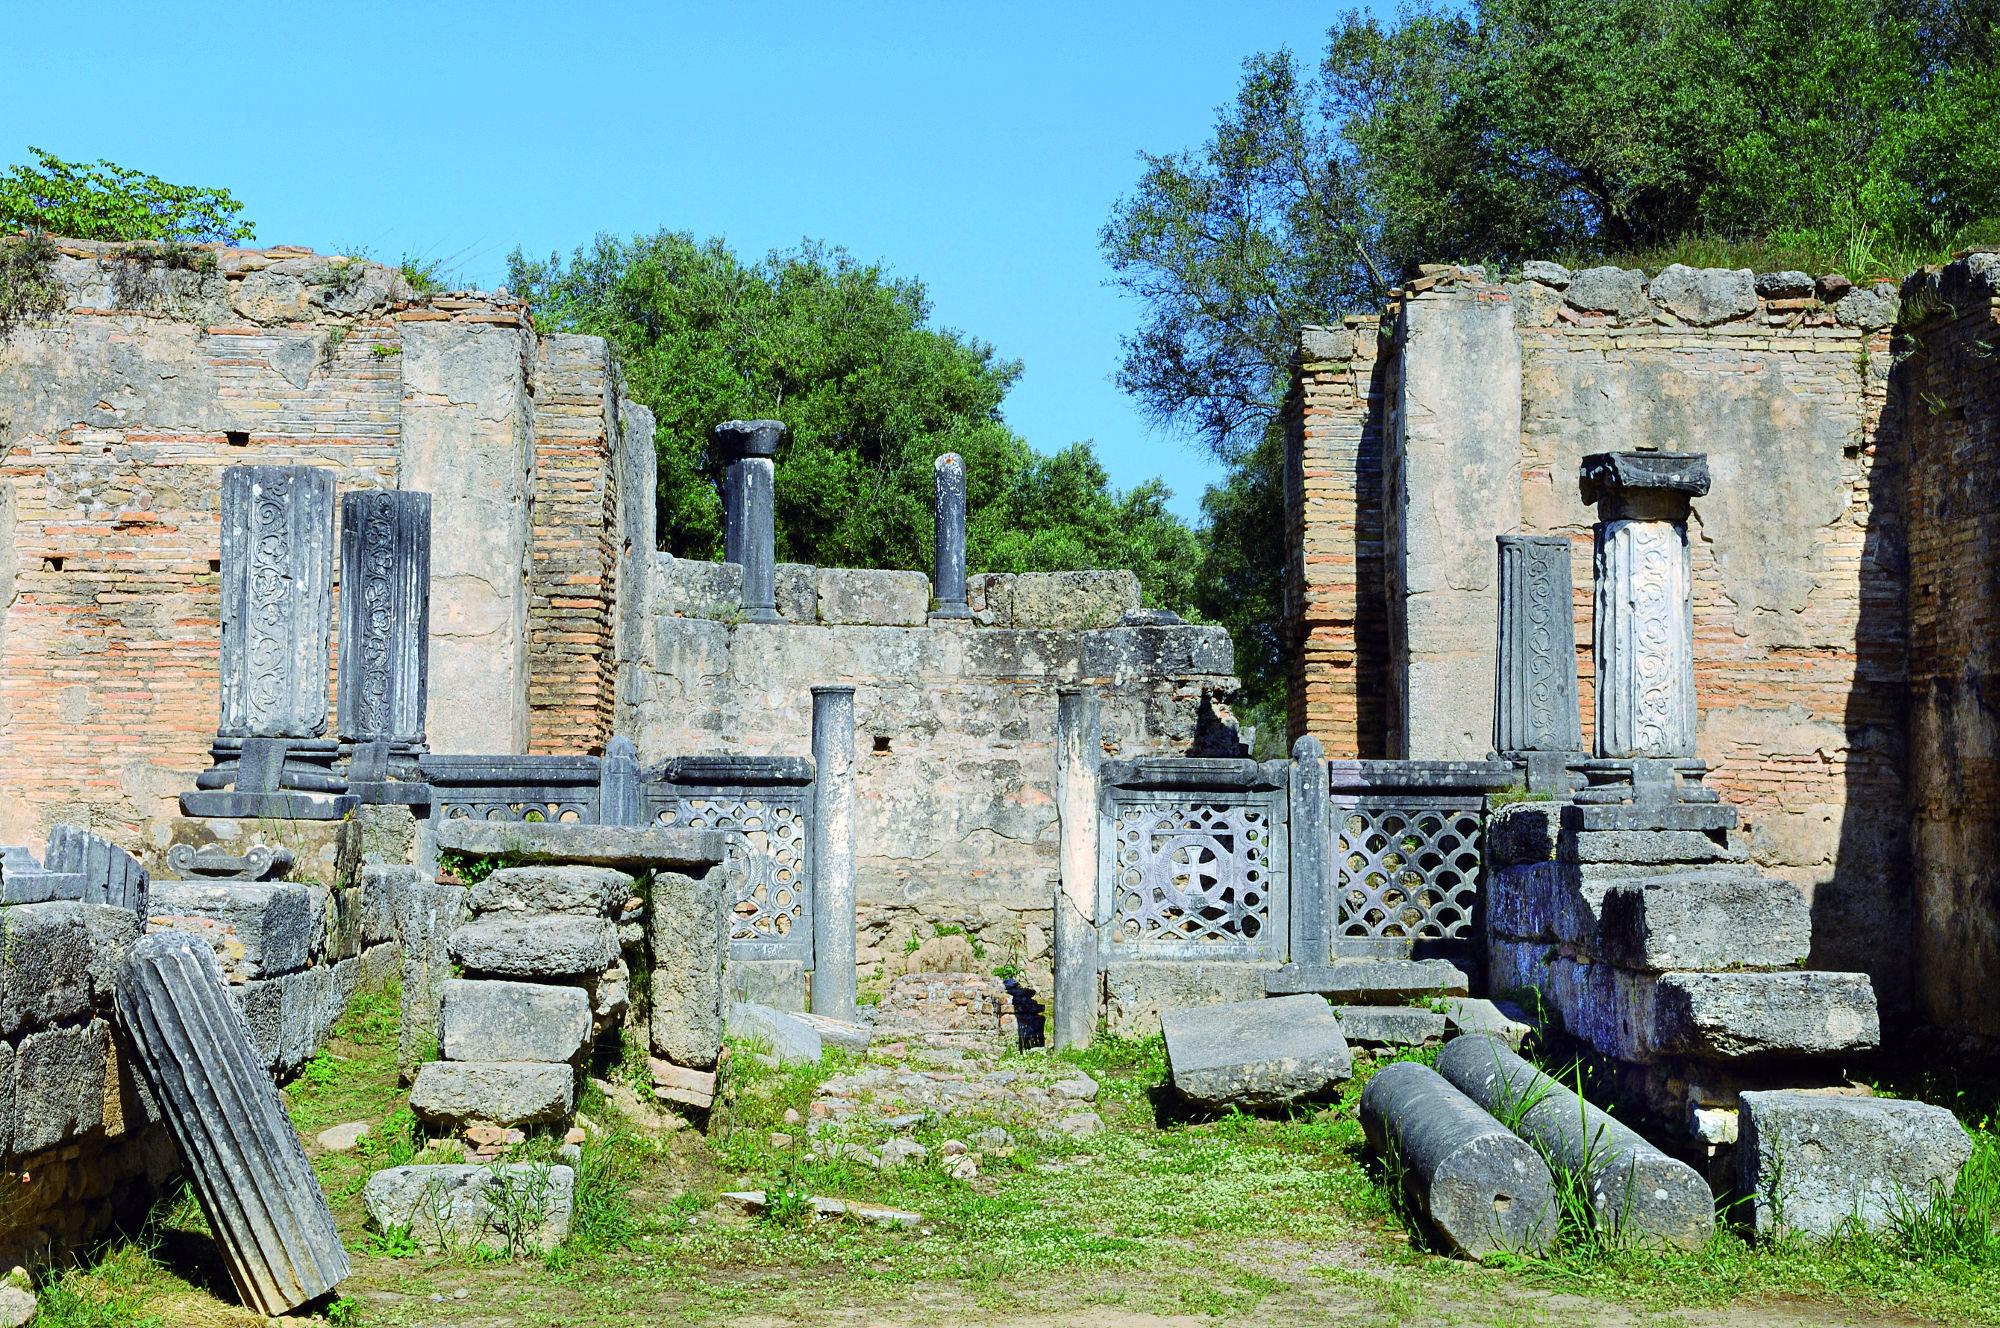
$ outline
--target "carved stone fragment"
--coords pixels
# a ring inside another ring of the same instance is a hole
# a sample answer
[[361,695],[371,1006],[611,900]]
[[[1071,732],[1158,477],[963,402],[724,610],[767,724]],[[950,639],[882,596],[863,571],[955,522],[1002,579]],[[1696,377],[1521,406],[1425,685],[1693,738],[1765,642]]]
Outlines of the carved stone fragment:
[[429,625],[431,495],[404,491],[363,491],[344,494],[341,506],[342,627],[339,679],[339,721],[341,736],[354,741],[387,740],[409,753],[424,747]]

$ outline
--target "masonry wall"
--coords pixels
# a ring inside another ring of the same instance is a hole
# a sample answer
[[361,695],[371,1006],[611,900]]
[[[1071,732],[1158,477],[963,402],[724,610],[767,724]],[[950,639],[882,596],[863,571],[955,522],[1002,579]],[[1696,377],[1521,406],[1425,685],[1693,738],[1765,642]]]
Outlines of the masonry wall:
[[432,492],[434,529],[429,741],[437,752],[594,751],[609,737],[621,616],[617,568],[635,534],[615,498],[621,485],[647,493],[639,519],[650,518],[650,418],[624,400],[601,340],[536,336],[519,302],[478,295],[416,296],[394,269],[295,249],[198,249],[167,264],[112,246],[63,242],[54,269],[70,308],[47,325],[18,328],[0,350],[0,843],[39,844],[57,819],[89,827],[134,850],[154,840],[201,768],[217,723],[219,473],[232,464],[310,464],[334,470],[338,490],[398,486]]
[[[1694,508],[1698,752],[1712,767],[1711,782],[1743,811],[1743,840],[1758,863],[1800,884],[1814,901],[1816,966],[1871,971],[1889,1009],[1908,1004],[1908,947],[1880,941],[1909,934],[1909,840],[1904,819],[1902,453],[1887,392],[1894,289],[1785,279],[1759,294],[1748,273],[1576,273],[1536,264],[1544,280],[1489,281],[1476,270],[1434,269],[1402,296],[1399,330],[1419,308],[1430,325],[1489,318],[1496,303],[1511,308],[1520,387],[1518,433],[1470,431],[1457,449],[1387,458],[1380,470],[1430,466],[1430,482],[1474,528],[1489,585],[1497,533],[1567,534],[1573,539],[1582,720],[1587,745],[1593,728],[1590,650],[1591,520],[1576,483],[1580,458],[1593,451],[1651,449],[1708,453],[1716,482]],[[1384,651],[1379,683],[1365,666],[1350,673],[1294,672],[1295,708],[1335,755],[1363,754],[1361,736],[1381,732],[1399,757],[1397,691],[1422,669],[1452,671],[1465,656],[1464,641],[1409,631],[1404,652]],[[1380,582],[1355,577],[1357,601],[1379,596],[1385,620],[1409,609],[1403,584],[1473,582],[1470,543],[1434,548],[1394,540]],[[1446,715],[1410,709],[1411,733],[1435,723],[1490,734],[1490,676],[1467,671],[1432,692],[1455,698]],[[1494,354],[1466,364],[1433,357],[1420,370],[1436,381],[1392,393],[1450,402],[1462,378],[1489,394]],[[1307,501],[1300,524],[1304,540],[1338,544],[1361,520],[1336,501],[1319,510]],[[1376,381],[1420,371],[1395,332],[1380,343]],[[1479,499],[1496,468],[1495,448],[1517,456],[1518,491]],[[1310,381],[1356,373],[1357,355],[1305,368]],[[1400,439],[1386,402],[1371,421],[1339,423],[1349,433],[1375,426]],[[1351,485],[1361,492],[1380,482],[1357,452]],[[1317,464],[1346,463],[1322,442]],[[1352,708],[1354,727],[1325,720]]]
[[684,754],[810,755],[811,686],[838,683],[856,687],[858,956],[865,972],[938,924],[960,924],[981,941],[993,966],[1012,959],[1046,993],[1052,902],[1058,875],[1054,744],[1058,686],[1094,686],[1100,695],[1107,757],[1185,752],[1204,688],[1225,697],[1237,688],[1227,632],[1139,608],[1137,579],[1124,572],[969,577],[972,620],[929,620],[930,585],[924,573],[779,566],[777,600],[784,623],[742,623],[738,567],[662,556],[655,560],[646,677],[621,729],[633,733],[646,763]]
[[2000,255],[1980,254],[1907,282],[1911,353],[1897,374],[1909,451],[1909,670],[1911,809],[1915,861],[1917,997],[1930,1022],[1991,1040],[2000,1038],[2000,1013],[1991,997],[2000,984],[2000,722],[2000,421]]

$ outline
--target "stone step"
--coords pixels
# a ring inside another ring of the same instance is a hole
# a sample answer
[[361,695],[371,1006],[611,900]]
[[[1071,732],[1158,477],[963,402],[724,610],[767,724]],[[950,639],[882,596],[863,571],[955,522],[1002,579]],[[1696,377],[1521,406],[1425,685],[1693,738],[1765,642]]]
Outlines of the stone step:
[[505,855],[511,862],[530,864],[553,863],[605,867],[636,874],[662,870],[684,870],[699,874],[723,859],[725,840],[723,832],[672,828],[615,826],[566,822],[502,822],[456,818],[443,820],[436,829],[436,847],[476,856]]
[[620,957],[617,926],[606,918],[550,914],[491,914],[455,929],[448,942],[450,958],[470,972],[512,978],[541,979],[569,979],[600,974]]
[[1325,965],[1288,964],[1265,975],[1264,988],[1268,996],[1312,994],[1355,1003],[1375,1003],[1431,996],[1464,995],[1470,990],[1467,975],[1448,961],[1437,959],[1417,960],[1339,959]]
[[1691,867],[1680,870],[1592,868],[1546,862],[1502,868],[1490,875],[1487,896],[1487,923],[1490,935],[1501,939],[1553,943],[1577,956],[1652,971],[1790,967],[1806,958],[1811,943],[1811,913],[1801,893],[1791,883],[1739,867]]

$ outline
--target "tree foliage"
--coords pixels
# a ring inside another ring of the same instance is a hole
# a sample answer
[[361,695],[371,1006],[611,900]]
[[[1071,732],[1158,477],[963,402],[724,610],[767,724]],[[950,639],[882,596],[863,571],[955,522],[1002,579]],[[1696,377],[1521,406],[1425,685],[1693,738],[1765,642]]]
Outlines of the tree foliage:
[[254,226],[241,218],[242,204],[227,190],[172,184],[158,177],[101,160],[93,165],[66,161],[31,146],[35,165],[16,164],[0,177],[0,229],[36,231],[56,236],[105,241],[219,242],[236,243],[254,238]]
[[539,326],[601,334],[618,347],[633,397],[656,413],[662,544],[681,557],[716,557],[720,548],[720,511],[706,438],[714,425],[728,418],[777,418],[791,431],[778,457],[777,534],[780,558],[858,567],[928,567],[932,554],[933,461],[953,451],[965,457],[969,506],[968,557],[972,570],[1012,571],[1126,567],[1138,572],[1149,602],[1174,609],[1188,606],[1197,554],[1193,533],[1164,507],[1168,493],[1157,480],[1117,492],[1087,442],[1039,455],[1003,421],[1002,403],[1022,368],[981,341],[934,327],[924,286],[816,243],[747,263],[720,241],[663,231],[625,241],[603,235],[567,259],[509,256],[509,285],[533,304]]

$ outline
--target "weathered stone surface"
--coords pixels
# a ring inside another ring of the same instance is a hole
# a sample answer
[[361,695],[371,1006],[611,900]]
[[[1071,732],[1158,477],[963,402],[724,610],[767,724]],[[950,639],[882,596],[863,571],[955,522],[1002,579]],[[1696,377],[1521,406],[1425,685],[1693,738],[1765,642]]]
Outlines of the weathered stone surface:
[[818,1033],[824,1045],[859,1054],[865,1053],[872,1039],[871,1025],[810,1012],[797,1012],[788,1015]]
[[307,886],[281,883],[212,885],[185,881],[157,881],[151,889],[152,928],[184,931],[207,938],[231,981],[276,977],[304,969],[312,960],[314,943],[325,917]]
[[1652,310],[1646,294],[1646,279],[1643,270],[1599,266],[1572,273],[1566,289],[1566,299],[1569,305],[1579,310],[1611,313],[1629,319],[1647,316]]
[[1354,1005],[1333,1006],[1344,1039],[1351,1044],[1375,1046],[1418,1046],[1444,1041],[1448,1031],[1447,1017],[1443,1013],[1409,1006]]
[[1553,262],[1538,260],[1531,260],[1523,263],[1521,271],[1524,278],[1530,281],[1560,289],[1568,286],[1572,278],[1570,270],[1562,265]]
[[1651,280],[1649,293],[1655,302],[1685,322],[1705,328],[1755,313],[1757,305],[1754,273],[1747,269],[1696,269],[1680,264],[1670,264]]
[[1729,968],[1784,968],[1805,961],[1811,946],[1812,916],[1804,898],[1793,884],[1773,877],[1719,876],[1684,873],[1614,885],[1603,895],[1598,917],[1599,957],[1620,966],[1654,971]]
[[37,1315],[38,1303],[32,1289],[10,1283],[0,1284],[0,1328],[23,1328]]
[[1448,997],[1443,1000],[1449,1025],[1455,1035],[1485,1035],[1498,1037],[1508,1046],[1518,1051],[1527,1038],[1535,1032],[1533,1025],[1523,1018],[1518,1006],[1505,1005],[1481,998]]
[[1360,1115],[1371,1151],[1392,1161],[1431,1232],[1451,1249],[1475,1259],[1496,1252],[1540,1253],[1555,1236],[1557,1223],[1553,1183],[1543,1158],[1434,1071],[1413,1062],[1398,1062],[1379,1069],[1362,1093]]
[[632,875],[605,867],[539,865],[501,868],[470,888],[467,902],[474,916],[498,912],[575,914],[613,916],[637,887]]
[[447,941],[466,918],[465,887],[441,884],[411,867],[365,868],[364,878],[380,873],[378,888],[386,892],[396,911],[394,926],[401,943],[401,1018],[397,1064],[406,1071],[436,1049],[443,985],[453,974]]
[[1853,1219],[1869,1230],[1886,1227],[1904,1212],[1928,1207],[1940,1187],[1949,1195],[1973,1147],[1955,1115],[1943,1108],[1913,1101],[1838,1096],[1792,1091],[1747,1091],[1740,1095],[1738,1144],[1739,1190],[1750,1199],[1751,1223],[1758,1236],[1771,1237],[1790,1232],[1827,1238]]
[[270,979],[253,979],[230,985],[230,995],[244,1019],[259,1062],[280,1078],[289,1078],[313,1056],[343,1012],[349,993],[335,978],[334,966],[321,965]]
[[818,1062],[826,1047],[819,1032],[801,1019],[771,1007],[737,1001],[731,1003],[726,1019],[726,1030],[730,1036],[767,1044],[772,1055],[782,1064]]
[[424,745],[428,673],[431,575],[431,494],[404,490],[358,490],[341,495],[341,618],[338,711],[341,735],[353,740],[383,740],[419,749]]
[[0,1036],[13,1037],[25,1029],[75,1018],[88,1008],[91,997],[91,944],[82,904],[70,900],[0,907]]
[[133,855],[100,836],[67,823],[58,823],[51,831],[44,855],[44,868],[49,873],[82,875],[83,879],[83,903],[109,905],[132,911],[143,920],[148,914],[149,873]]
[[1560,832],[1560,810],[1563,804],[1550,801],[1512,803],[1494,811],[1486,821],[1485,850],[1489,870],[1517,864],[1527,864],[1553,860]]
[[814,766],[812,844],[812,1005],[819,1013],[850,1020],[857,1018],[858,946],[856,900],[855,688],[845,685],[817,685],[812,688],[812,754]]
[[229,1002],[226,982],[207,942],[183,933],[165,932],[148,937],[131,947],[118,985],[117,1010],[138,1065],[152,1091],[191,1175],[198,1199],[244,1302],[266,1316],[279,1316],[332,1290],[350,1271],[330,1210],[271,1079],[254,1060],[244,1024]]
[[370,1124],[365,1121],[354,1121],[333,1126],[319,1132],[315,1137],[315,1142],[325,1151],[337,1153],[351,1152],[358,1146],[361,1139],[370,1133]]
[[583,987],[501,981],[453,979],[444,984],[440,1023],[442,1052],[448,1060],[570,1063],[582,1052],[591,1029],[591,1004]]
[[101,1019],[82,1023],[43,1028],[24,1034],[13,1057],[12,1148],[19,1155],[53,1146],[96,1128],[102,1120],[110,1029]]
[[728,944],[728,884],[724,871],[719,866],[698,877],[678,872],[661,872],[654,877],[648,931],[652,968],[650,1040],[654,1054],[683,1067],[706,1069],[716,1064],[724,1027],[724,973]]
[[1439,1054],[1436,1070],[1475,1102],[1502,1120],[1517,1120],[1512,1129],[1555,1163],[1581,1177],[1599,1230],[1623,1239],[1694,1249],[1704,1245],[1714,1231],[1714,1198],[1706,1182],[1688,1165],[1665,1155],[1649,1142],[1525,1060],[1495,1037],[1472,1036],[1456,1039]]
[[1573,863],[1625,863],[1643,865],[1667,865],[1696,864],[1740,859],[1741,853],[1720,842],[1720,837],[1707,832],[1690,830],[1585,831],[1565,838],[1558,846],[1558,859]]
[[1278,970],[1264,970],[1263,990],[1270,995],[1311,993],[1346,1002],[1363,1003],[1410,999],[1434,995],[1465,995],[1469,989],[1467,976],[1448,961],[1439,959],[1407,960],[1340,959],[1326,966],[1288,965]]
[[1140,588],[1134,573],[1121,571],[1022,573],[1015,577],[1012,593],[1014,623],[1018,626],[1057,630],[1115,627],[1126,612],[1139,608]]
[[785,1012],[798,1012],[805,1010],[807,985],[805,964],[798,960],[782,960],[744,959],[731,957],[726,964],[725,978],[728,999],[767,1006]]
[[1684,499],[1670,519],[1628,519],[1613,517],[1614,499],[1606,496],[1595,529],[1595,658],[1597,662],[1595,750],[1600,757],[1673,757],[1693,755],[1695,734],[1692,608],[1693,573],[1687,536]]
[[573,1213],[574,1171],[571,1166],[512,1163],[489,1166],[471,1165],[402,1166],[376,1172],[363,1188],[363,1202],[376,1229],[404,1229],[424,1249],[469,1250],[483,1246],[507,1251],[516,1248],[551,1250],[568,1236]]
[[515,1127],[560,1120],[572,1110],[575,1075],[568,1065],[534,1062],[481,1062],[431,1061],[419,1067],[410,1095],[411,1108],[423,1120],[455,1126],[475,1124]]
[[1898,319],[1901,306],[1900,293],[1894,285],[1884,282],[1868,287],[1856,287],[1833,305],[1836,320],[1845,326],[1873,329],[1891,326]]
[[923,573],[912,571],[835,568],[820,568],[817,580],[817,616],[822,625],[920,626],[927,622],[930,602],[930,581]]
[[1269,966],[1253,963],[1149,960],[1107,964],[1105,972],[1105,1030],[1114,1036],[1141,1037],[1158,1033],[1163,1010],[1252,1001],[1264,995],[1264,978]]
[[326,730],[329,687],[334,474],[330,469],[308,466],[231,466],[223,472],[221,507],[221,735],[315,738]]
[[448,951],[452,960],[471,972],[485,975],[537,979],[577,978],[601,973],[620,957],[617,927],[607,918],[570,915],[531,914],[490,914],[459,927],[449,936]]
[[498,822],[461,818],[443,821],[436,830],[437,847],[477,856],[506,855],[516,863],[535,864],[551,863],[611,868],[635,874],[663,869],[700,870],[723,860],[725,836],[720,832],[661,828],[610,826],[567,822]]
[[1162,1012],[1161,1022],[1172,1081],[1177,1091],[1191,1102],[1218,1109],[1230,1106],[1257,1108],[1278,1106],[1323,1093],[1352,1075],[1352,1057],[1332,1009],[1317,996],[1302,995]]
[[1813,295],[1815,279],[1806,273],[1793,269],[1759,274],[1755,277],[1754,286],[1757,294],[1769,298],[1797,298]]
[[1498,538],[1499,580],[1499,628],[1493,744],[1497,753],[1581,751],[1573,613],[1571,547],[1569,538],[1505,535]]

